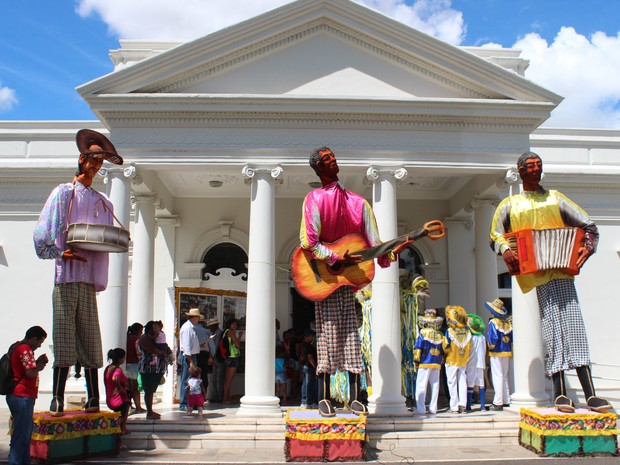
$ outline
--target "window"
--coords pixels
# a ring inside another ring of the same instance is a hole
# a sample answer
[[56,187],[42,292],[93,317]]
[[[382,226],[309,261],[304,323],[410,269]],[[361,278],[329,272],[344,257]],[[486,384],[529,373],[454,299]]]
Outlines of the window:
[[244,250],[236,244],[226,242],[215,245],[207,251],[203,259],[205,266],[204,272],[216,275],[218,270],[222,268],[229,268],[234,270],[234,275],[246,274],[245,280],[247,280],[247,267],[248,257]]

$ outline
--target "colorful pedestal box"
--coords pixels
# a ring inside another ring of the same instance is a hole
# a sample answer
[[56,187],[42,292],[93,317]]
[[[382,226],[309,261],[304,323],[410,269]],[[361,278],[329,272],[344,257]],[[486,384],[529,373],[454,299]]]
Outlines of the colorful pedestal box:
[[86,413],[82,410],[70,410],[60,417],[52,417],[49,412],[39,412],[34,414],[34,425],[30,448],[31,458],[36,459],[44,463],[54,463],[70,461],[74,459],[117,454],[120,446],[120,413],[107,411],[103,411],[96,413]]
[[365,462],[366,431],[367,415],[358,416],[350,413],[338,413],[335,417],[327,418],[321,417],[318,410],[298,409],[288,409],[286,417],[285,446],[285,457],[288,462]]
[[522,408],[520,412],[519,443],[524,447],[542,456],[618,456],[617,437],[617,415],[613,413],[600,413],[592,412],[586,409],[578,409],[573,413],[562,413],[553,408],[536,408],[528,409]]

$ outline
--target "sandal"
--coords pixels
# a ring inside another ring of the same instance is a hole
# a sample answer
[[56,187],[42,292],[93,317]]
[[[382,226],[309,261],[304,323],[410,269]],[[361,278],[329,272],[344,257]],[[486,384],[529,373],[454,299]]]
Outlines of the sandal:
[[153,420],[159,420],[161,417],[161,415],[157,413],[153,412],[151,413],[147,413],[146,418],[146,419]]
[[574,413],[575,407],[573,401],[564,395],[559,395],[555,400],[554,405],[557,410],[564,413]]
[[368,414],[368,411],[365,405],[358,401],[359,400],[355,400],[350,404],[350,408],[353,414],[358,415],[363,415]]
[[587,406],[589,410],[599,413],[604,413],[612,409],[612,406],[606,399],[595,396],[593,396],[587,399]]
[[324,417],[334,417],[336,414],[335,410],[330,401],[326,399],[321,399],[323,400],[319,401],[318,406],[319,414]]

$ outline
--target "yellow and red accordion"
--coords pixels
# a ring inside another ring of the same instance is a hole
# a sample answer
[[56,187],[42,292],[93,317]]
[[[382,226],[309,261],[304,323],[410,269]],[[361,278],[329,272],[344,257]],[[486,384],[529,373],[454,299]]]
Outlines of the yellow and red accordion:
[[504,235],[511,249],[517,253],[520,271],[513,273],[519,275],[554,269],[560,270],[571,275],[579,275],[579,269],[576,264],[578,256],[578,251],[584,244],[585,233],[582,229],[574,227],[565,227],[539,230],[527,229],[517,231]]

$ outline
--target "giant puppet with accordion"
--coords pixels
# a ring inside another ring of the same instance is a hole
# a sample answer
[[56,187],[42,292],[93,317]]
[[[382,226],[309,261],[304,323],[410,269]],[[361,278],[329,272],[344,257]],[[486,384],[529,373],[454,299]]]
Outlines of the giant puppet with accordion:
[[596,412],[604,412],[612,408],[608,401],[596,395],[590,371],[590,356],[586,332],[573,279],[590,255],[596,251],[599,236],[597,227],[580,207],[558,191],[544,189],[540,184],[543,166],[540,156],[532,152],[526,152],[518,159],[517,166],[523,185],[523,191],[519,194],[510,196],[502,201],[495,212],[490,233],[491,247],[497,254],[502,256],[511,274],[515,275],[521,289],[525,294],[535,288],[540,309],[542,333],[548,355],[545,372],[553,379],[553,401],[557,410],[569,413],[575,411],[575,405],[568,395],[563,372],[569,369],[576,369],[589,409]]

